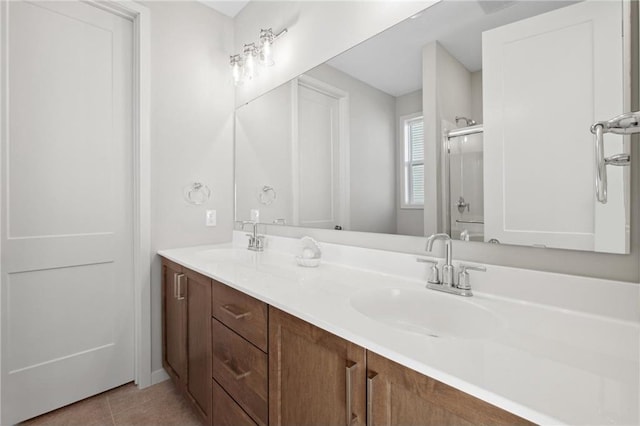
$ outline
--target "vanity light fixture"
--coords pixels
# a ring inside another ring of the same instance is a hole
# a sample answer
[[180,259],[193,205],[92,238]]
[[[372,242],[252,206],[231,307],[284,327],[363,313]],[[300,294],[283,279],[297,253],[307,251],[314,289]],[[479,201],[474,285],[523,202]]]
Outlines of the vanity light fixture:
[[232,70],[233,81],[235,85],[241,84],[242,78],[242,68],[243,64],[242,55],[237,54],[230,56],[230,63]]
[[243,77],[245,81],[250,81],[254,79],[257,75],[257,63],[258,49],[254,42],[249,44],[244,44],[243,53],[244,60]]
[[286,28],[276,34],[270,29],[261,29],[258,42],[249,43],[244,45],[242,54],[230,55],[230,63],[232,70],[233,81],[236,86],[252,80],[258,76],[258,65],[269,67],[274,65],[273,52],[273,42],[288,31]]

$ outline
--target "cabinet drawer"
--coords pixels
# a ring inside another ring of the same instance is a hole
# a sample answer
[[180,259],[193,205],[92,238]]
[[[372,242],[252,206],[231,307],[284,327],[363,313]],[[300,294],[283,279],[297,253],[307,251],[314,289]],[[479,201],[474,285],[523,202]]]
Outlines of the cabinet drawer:
[[212,319],[212,331],[213,349],[212,370],[214,379],[221,385],[258,424],[266,425],[268,421],[268,384],[267,380],[268,364],[267,355],[215,319]]
[[267,352],[267,304],[229,287],[214,280],[213,282],[212,313],[214,317],[245,338],[262,350],[263,352]]
[[212,426],[258,426],[221,387],[214,379],[213,381],[213,399],[212,422]]

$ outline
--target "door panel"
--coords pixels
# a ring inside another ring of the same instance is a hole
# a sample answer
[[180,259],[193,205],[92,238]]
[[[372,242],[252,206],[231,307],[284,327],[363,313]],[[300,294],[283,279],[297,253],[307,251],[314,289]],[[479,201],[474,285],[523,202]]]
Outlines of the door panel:
[[8,53],[3,75],[6,79],[8,116],[6,137],[3,141],[2,208],[2,424],[12,424],[130,381],[133,377],[133,302],[132,103],[132,22],[85,3],[75,2],[53,2],[33,3],[14,1],[4,5],[3,13],[7,13],[8,35],[2,40]]
[[[113,269],[109,263],[86,266],[10,274],[7,289],[7,303],[9,308],[6,317],[8,333],[8,357],[5,361],[10,373],[73,354],[80,353],[113,344],[115,328],[109,311],[116,302],[115,288],[111,284],[114,280]],[[67,308],[64,316],[59,314],[61,305]]]
[[298,118],[298,124],[299,198],[299,226],[318,227],[332,229],[339,224],[341,212],[339,186],[340,159],[339,154],[340,145],[339,134],[339,104],[336,98],[302,85],[299,87]]
[[[587,1],[504,26],[483,33],[483,59],[485,222],[485,239],[497,238],[500,242],[509,244],[542,245],[559,248],[597,250],[594,239],[597,230],[594,188],[594,148],[590,125],[622,113],[624,87],[622,25],[622,1]],[[615,194],[607,209],[620,209],[623,217],[618,228],[604,231],[624,236],[624,197]],[[611,192],[622,192],[622,168],[608,168],[611,172]],[[616,152],[623,152],[622,145],[614,146],[615,135],[605,145]]]

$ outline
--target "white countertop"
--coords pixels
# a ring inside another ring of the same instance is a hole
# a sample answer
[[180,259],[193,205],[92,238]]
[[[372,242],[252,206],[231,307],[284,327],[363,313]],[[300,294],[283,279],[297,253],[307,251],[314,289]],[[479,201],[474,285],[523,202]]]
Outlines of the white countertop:
[[[489,338],[476,339],[447,337],[437,338],[409,331],[402,331],[361,314],[351,304],[353,298],[369,290],[386,289],[425,290],[436,304],[442,298],[461,297],[424,289],[424,280],[414,272],[426,269],[425,265],[414,266],[416,256],[326,244],[322,244],[325,260],[318,268],[303,268],[296,265],[294,256],[297,240],[269,236],[268,250],[259,254],[231,244],[161,250],[159,254],[188,268],[215,279],[315,325],[408,367],[539,424],[640,425],[640,311],[637,285],[584,278],[585,299],[593,299],[594,312],[566,308],[558,301],[551,306],[530,298],[517,299],[478,291],[492,289],[490,284],[480,284],[470,302],[492,312],[503,320],[505,328]],[[521,270],[524,280],[559,281],[558,288],[581,281],[573,277]],[[362,263],[356,268],[329,262],[358,256],[379,262],[378,272],[364,269]],[[488,266],[488,272],[497,271],[476,281],[487,283],[501,276],[512,276],[520,271]],[[598,306],[612,303],[620,308],[620,315],[607,316],[608,308]],[[580,300],[581,290],[568,288],[557,290]],[[395,274],[392,267],[407,266],[408,274]],[[601,294],[610,289],[615,292],[607,302]],[[451,321],[465,322],[464,315],[456,315]],[[530,288],[522,293],[533,293]]]

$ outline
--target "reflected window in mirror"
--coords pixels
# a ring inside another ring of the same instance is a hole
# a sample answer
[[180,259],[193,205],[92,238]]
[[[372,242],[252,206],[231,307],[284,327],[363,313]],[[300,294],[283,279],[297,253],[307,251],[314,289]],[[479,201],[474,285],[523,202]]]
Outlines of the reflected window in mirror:
[[402,183],[401,187],[402,191],[402,208],[423,208],[424,204],[424,192],[425,187],[424,174],[424,122],[422,113],[401,117],[400,127],[403,133],[402,155],[403,163]]

